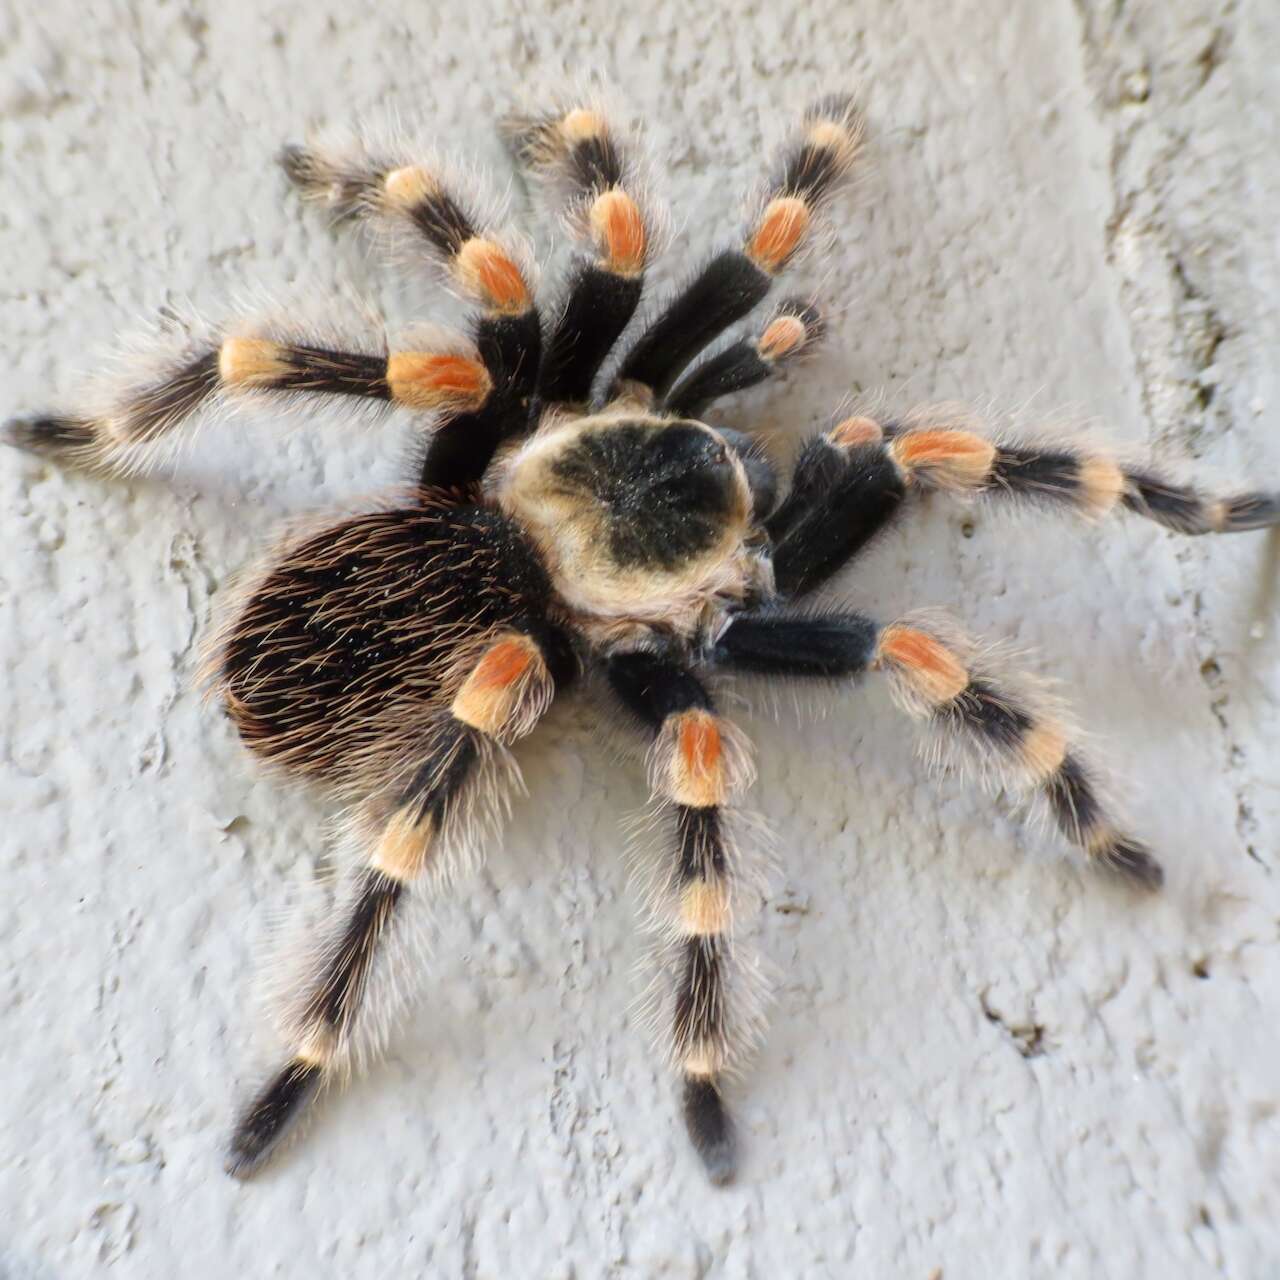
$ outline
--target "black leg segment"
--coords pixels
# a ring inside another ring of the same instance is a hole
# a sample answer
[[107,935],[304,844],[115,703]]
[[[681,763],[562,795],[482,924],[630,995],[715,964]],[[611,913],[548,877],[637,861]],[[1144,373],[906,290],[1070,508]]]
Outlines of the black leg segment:
[[620,391],[631,383],[650,388],[658,399],[664,398],[681,372],[709,343],[752,310],[768,293],[773,279],[740,250],[725,250],[712,259],[678,294],[641,337],[625,358],[614,385]]
[[779,610],[738,613],[717,643],[712,654],[716,663],[756,674],[782,676],[842,677],[860,674],[867,669],[875,655],[880,628],[872,619],[857,613],[817,613],[802,616]]
[[839,451],[823,437],[810,443],[798,465],[796,487],[766,527],[777,539],[773,561],[777,591],[784,596],[801,595],[823,585],[892,521],[907,494],[901,473],[880,447],[869,445]]

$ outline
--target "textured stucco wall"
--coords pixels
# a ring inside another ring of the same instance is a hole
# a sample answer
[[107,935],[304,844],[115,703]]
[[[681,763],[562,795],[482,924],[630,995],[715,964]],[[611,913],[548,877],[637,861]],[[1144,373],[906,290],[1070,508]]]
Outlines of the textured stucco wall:
[[[1056,842],[957,781],[925,779],[902,721],[874,685],[834,701],[817,723],[742,714],[760,747],[756,804],[777,831],[781,872],[760,921],[761,943],[780,972],[771,1039],[737,1104],[747,1151],[737,1186],[713,1191],[684,1143],[669,1085],[631,1011],[638,953],[617,816],[642,804],[642,778],[597,750],[586,710],[567,708],[522,755],[531,792],[483,874],[444,915],[426,1002],[383,1066],[326,1110],[287,1158],[247,1186],[219,1171],[228,1116],[266,1039],[249,994],[272,912],[317,868],[323,809],[264,782],[190,686],[198,644],[220,587],[282,517],[393,481],[404,424],[354,428],[332,413],[313,426],[264,420],[206,432],[172,479],[99,484],[9,453],[0,458],[3,1032],[0,1138],[0,1276],[14,1277],[225,1275],[1094,1277],[1280,1276],[1280,827],[1276,541],[1263,535],[1190,543],[1123,519],[1097,531],[934,506],[885,539],[846,581],[847,596],[881,614],[945,604],[976,629],[1034,649],[1036,669],[1059,675],[1124,772],[1132,816],[1170,873],[1162,899],[1138,902],[1055,861]],[[741,411],[809,428],[849,391],[883,386],[905,401],[950,397],[1096,415],[1116,436],[1231,475],[1280,477],[1279,10],[1271,0],[1054,0],[1023,6],[938,0],[617,6],[600,3],[188,3],[46,0],[0,10],[0,327],[6,359],[1,411],[55,403],[112,333],[171,299],[214,305],[250,281],[276,291],[373,286],[371,265],[290,199],[270,157],[305,125],[392,107],[427,118],[441,139],[497,159],[488,121],[508,96],[568,69],[606,67],[651,127],[679,224],[667,274],[722,235],[775,115],[832,86],[863,85],[876,136],[872,176],[838,209],[839,255],[807,271],[838,308],[825,356],[800,379],[742,402]]]

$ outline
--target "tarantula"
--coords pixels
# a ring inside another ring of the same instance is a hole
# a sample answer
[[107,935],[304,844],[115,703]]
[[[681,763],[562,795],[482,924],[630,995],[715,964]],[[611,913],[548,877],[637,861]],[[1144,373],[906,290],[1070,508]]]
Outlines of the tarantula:
[[711,258],[610,365],[610,354],[637,312],[658,223],[639,181],[636,146],[591,102],[505,122],[514,155],[590,250],[575,259],[562,299],[544,323],[522,241],[494,226],[439,164],[392,147],[286,147],[282,167],[303,194],[343,219],[392,230],[479,307],[470,341],[438,335],[403,349],[338,350],[286,320],[227,323],[93,410],[11,421],[7,441],[57,460],[122,475],[143,466],[184,419],[244,394],[358,397],[417,413],[423,445],[408,495],[290,537],[243,586],[212,646],[210,680],[248,749],[289,777],[319,784],[343,803],[353,858],[282,1016],[288,1059],[241,1111],[230,1142],[227,1171],[241,1177],[261,1166],[314,1096],[382,1043],[412,955],[405,946],[408,901],[435,892],[492,833],[517,778],[508,747],[533,731],[559,691],[590,667],[649,739],[648,775],[667,844],[646,894],[671,985],[662,1012],[690,1138],[715,1182],[733,1175],[736,1143],[721,1091],[761,1031],[753,964],[732,929],[749,876],[730,807],[752,775],[745,737],[715,710],[708,672],[833,680],[883,673],[902,707],[998,781],[1037,794],[1085,861],[1156,889],[1162,869],[1100,799],[1099,776],[1052,704],[953,629],[913,617],[884,624],[856,611],[801,605],[923,494],[1041,503],[1097,517],[1123,507],[1186,535],[1256,529],[1280,522],[1280,499],[1262,492],[1218,499],[1081,443],[1009,439],[954,411],[922,408],[899,420],[862,412],[807,440],[784,487],[760,439],[704,420],[712,401],[769,379],[818,340],[823,322],[808,301],[784,301],[761,328],[681,375],[700,352],[755,308],[813,238],[823,207],[852,171],[863,145],[863,122],[851,98],[824,97],[805,113],[749,206],[741,238]]

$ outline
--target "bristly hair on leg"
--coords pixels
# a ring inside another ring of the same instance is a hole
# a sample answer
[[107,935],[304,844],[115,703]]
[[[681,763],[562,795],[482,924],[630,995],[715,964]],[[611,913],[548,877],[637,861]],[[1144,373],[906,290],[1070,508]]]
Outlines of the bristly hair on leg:
[[666,217],[652,197],[631,131],[616,125],[617,118],[593,93],[577,97],[555,96],[552,107],[510,116],[502,122],[502,132],[519,168],[530,176],[543,199],[558,214],[570,236],[591,246],[590,256],[577,256],[571,267],[548,340],[539,380],[540,401],[550,412],[585,412],[591,402],[595,379],[617,341],[631,321],[642,296],[646,270],[664,237]]
[[[757,815],[735,809],[695,809],[656,800],[628,822],[627,858],[649,945],[638,964],[639,988],[636,1011],[673,1067],[682,1070],[695,1052],[720,1076],[740,1075],[761,1042],[771,999],[769,973],[750,941],[747,923],[758,916],[777,868],[770,830]],[[721,940],[715,967],[715,1007],[699,1020],[702,1031],[696,1044],[671,1021],[671,1003],[684,989],[685,953],[693,940]]]
[[[656,938],[674,942],[682,936],[679,927],[684,881],[682,867],[721,867],[733,890],[727,904],[729,921],[752,918],[764,902],[779,871],[775,834],[765,819],[755,811],[733,806],[704,811],[691,810],[655,796],[643,807],[623,817],[622,824],[626,837],[624,851],[631,893],[637,904],[642,927]],[[672,856],[673,831],[679,854]]]
[[1101,775],[1079,749],[1079,731],[1070,726],[1053,698],[1025,677],[1011,674],[992,652],[980,650],[943,616],[931,613],[924,622],[918,614],[882,629],[873,666],[888,674],[895,698],[907,713],[927,723],[932,733],[927,747],[937,761],[943,752],[960,749],[955,759],[978,770],[980,777],[1043,798],[1063,835],[1082,852],[1088,864],[1120,874],[1139,887],[1155,890],[1164,878],[1159,864],[1141,844],[1124,834],[1102,792]]
[[813,104],[778,149],[774,165],[751,204],[746,243],[746,256],[772,277],[790,265],[811,241],[815,221],[851,175],[865,148],[866,125],[863,114],[853,96],[831,95]]
[[1023,426],[1018,417],[949,404],[918,406],[896,418],[865,412],[843,420],[824,437],[834,451],[877,448],[895,465],[903,484],[919,492],[942,491],[959,498],[1003,505],[1029,504],[1066,510],[1093,522],[1123,508],[1183,535],[1241,532],[1280,524],[1280,495],[1270,491],[1247,491],[1223,496],[1170,476],[1167,464],[1144,461],[1135,449],[1116,445],[1094,428],[1065,422]]
[[513,157],[540,188],[549,207],[560,216],[570,236],[599,243],[610,216],[623,217],[622,209],[598,204],[610,191],[628,197],[631,209],[626,216],[640,219],[638,238],[645,259],[653,259],[666,245],[670,236],[670,210],[657,196],[650,163],[638,129],[597,89],[578,94],[562,93],[534,109],[509,113],[500,120],[498,129]]
[[79,469],[102,474],[132,474],[143,470],[155,462],[155,451],[149,448],[177,423],[211,407],[217,388],[217,371],[210,327],[202,321],[166,309],[147,327],[137,329],[96,362],[72,401],[78,406],[68,413],[31,415],[5,424],[4,442]]
[[[303,972],[289,984],[280,1008],[283,1035],[292,1056],[241,1113],[233,1132],[227,1167],[236,1177],[250,1174],[286,1136],[299,1110],[307,1104],[321,1082],[344,1078],[381,1050],[394,1019],[408,1003],[410,989],[404,980],[421,950],[405,921],[406,909],[454,876],[459,846],[475,840],[474,821],[479,808],[505,805],[506,797],[485,774],[496,750],[513,770],[504,747],[458,716],[465,707],[468,684],[464,682],[447,713],[440,714],[434,732],[419,742],[418,769],[387,778],[383,796],[351,810],[350,842],[358,853],[343,877],[336,907],[308,952]],[[501,640],[488,650],[489,656],[502,650]],[[512,705],[512,720],[519,719],[520,708]],[[483,658],[474,671],[484,671]]]
[[303,295],[280,301],[258,293],[213,319],[168,307],[150,327],[122,341],[88,382],[73,415],[21,420],[10,428],[10,442],[90,470],[117,475],[135,475],[169,463],[195,440],[196,429],[210,421],[223,422],[239,411],[266,409],[274,416],[305,407],[310,425],[319,406],[342,407],[345,418],[375,418],[398,406],[433,414],[437,423],[486,397],[491,383],[472,342],[439,326],[418,326],[403,339],[421,348],[390,352],[382,316],[365,300],[350,296],[339,306]]
[[498,314],[517,315],[529,310],[537,284],[536,263],[529,238],[508,224],[508,199],[487,193],[480,167],[419,142],[400,123],[368,122],[356,133],[320,133],[305,145],[290,145],[280,154],[281,166],[304,198],[326,209],[337,222],[359,222],[389,264],[405,270],[433,264],[443,284],[463,298],[476,301]]
[[[718,1078],[740,1080],[763,1043],[770,1008],[774,1000],[771,967],[765,964],[739,920],[732,934],[724,936],[725,952],[720,965],[719,986],[713,1000],[716,1006],[714,1044],[707,1047],[714,1053]],[[672,1070],[682,1070],[691,1044],[672,1031],[672,1000],[679,995],[682,981],[681,969],[684,950],[689,940],[653,933],[635,967],[639,992],[633,1006],[635,1017],[646,1028],[654,1044]],[[705,990],[694,997],[702,1003],[712,998]]]
[[[508,749],[467,734],[473,760],[469,780],[422,829],[427,848],[422,868],[397,908],[395,928],[387,932],[365,980],[363,995],[325,1065],[342,1079],[363,1071],[380,1056],[392,1030],[416,997],[417,986],[398,975],[420,973],[430,956],[429,927],[434,907],[453,886],[475,875],[492,840],[507,818],[512,797],[523,793],[523,780]],[[432,776],[425,779],[406,767],[387,781],[382,798],[347,807],[335,825],[335,860],[339,866],[330,889],[307,893],[275,931],[262,994],[283,1039],[291,1044],[305,1038],[310,1026],[308,1007],[317,974],[327,972],[343,942],[339,923],[348,917],[363,887],[372,854],[393,816],[394,797],[410,787],[431,789],[459,757],[456,743],[446,751],[430,752]],[[443,718],[435,729],[437,738],[447,731]],[[416,736],[421,750],[432,739]]]

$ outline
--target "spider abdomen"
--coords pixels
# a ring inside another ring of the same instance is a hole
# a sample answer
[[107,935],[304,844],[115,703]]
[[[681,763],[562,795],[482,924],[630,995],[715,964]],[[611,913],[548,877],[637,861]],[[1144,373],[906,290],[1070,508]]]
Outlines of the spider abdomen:
[[358,514],[288,545],[257,578],[225,628],[216,657],[216,682],[236,728],[250,750],[288,772],[363,791],[376,780],[403,739],[424,725],[445,699],[460,651],[511,625],[539,630],[549,591],[548,577],[531,546],[509,520],[484,506],[435,500],[424,505]]

